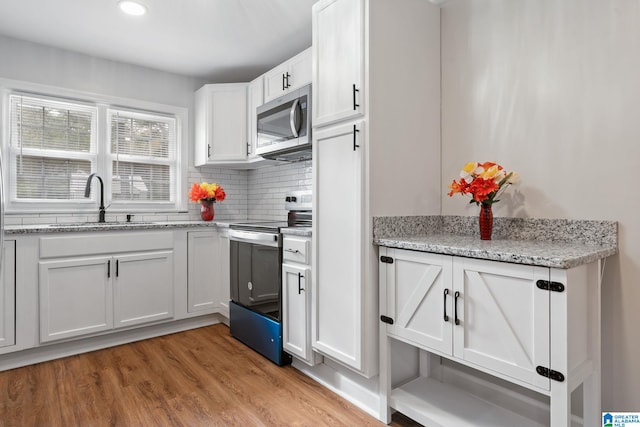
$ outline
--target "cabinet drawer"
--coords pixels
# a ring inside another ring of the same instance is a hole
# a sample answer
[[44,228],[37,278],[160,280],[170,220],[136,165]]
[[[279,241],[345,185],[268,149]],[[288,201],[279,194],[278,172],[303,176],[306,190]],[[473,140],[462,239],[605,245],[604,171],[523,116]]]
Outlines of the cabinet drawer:
[[121,233],[77,234],[70,236],[40,237],[40,258],[63,257],[93,255],[139,251],[152,251],[173,248],[173,231],[151,231],[138,233],[130,232]]
[[309,240],[307,239],[287,237],[283,239],[283,260],[296,262],[304,264],[310,264],[309,244]]

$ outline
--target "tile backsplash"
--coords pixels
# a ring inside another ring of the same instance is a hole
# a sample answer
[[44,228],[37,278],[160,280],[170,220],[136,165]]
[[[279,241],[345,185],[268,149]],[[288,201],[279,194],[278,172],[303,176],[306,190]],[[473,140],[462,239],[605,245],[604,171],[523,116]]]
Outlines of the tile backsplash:
[[[284,220],[287,212],[284,208],[284,199],[286,191],[299,190],[312,190],[312,180],[311,161],[306,161],[265,167],[253,170],[241,170],[212,167],[202,168],[189,168],[187,179],[187,187],[184,198],[188,197],[186,193],[194,182],[216,182],[223,187],[227,195],[225,201],[215,204],[215,218],[220,220],[251,219]],[[80,222],[97,220],[97,209],[95,215],[86,213],[70,214],[45,213],[39,214],[5,214],[5,223],[9,225]],[[187,201],[187,211],[183,212],[134,213],[133,221],[200,220],[200,204]],[[113,213],[107,208],[106,221],[126,221],[127,212]]]
[[287,212],[284,207],[286,191],[312,190],[312,160],[307,161],[267,167],[248,171],[248,204],[249,208],[248,219],[286,220]]

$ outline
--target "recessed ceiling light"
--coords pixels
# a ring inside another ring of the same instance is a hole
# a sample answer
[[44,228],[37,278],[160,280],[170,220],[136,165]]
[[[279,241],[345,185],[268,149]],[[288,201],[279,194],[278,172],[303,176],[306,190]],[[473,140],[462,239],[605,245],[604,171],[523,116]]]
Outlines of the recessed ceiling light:
[[118,3],[121,10],[125,13],[130,15],[139,16],[146,14],[147,9],[144,5],[135,1],[127,0],[123,0]]

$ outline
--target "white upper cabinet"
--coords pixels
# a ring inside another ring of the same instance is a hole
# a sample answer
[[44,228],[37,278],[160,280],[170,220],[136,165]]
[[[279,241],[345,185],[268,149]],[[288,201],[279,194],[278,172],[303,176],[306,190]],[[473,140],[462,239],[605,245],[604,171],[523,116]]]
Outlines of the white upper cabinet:
[[230,161],[242,161],[247,159],[247,84],[243,83],[233,84],[212,84],[203,86],[195,94],[195,133],[194,166],[214,165]]
[[365,42],[364,25],[364,0],[321,0],[313,6],[313,50],[315,59],[313,71],[314,92],[319,94],[312,99],[313,111],[313,126],[319,126],[361,115],[363,114],[365,103],[363,86],[364,78],[364,46]]
[[248,158],[250,159],[261,158],[255,154],[257,139],[257,116],[256,109],[264,103],[264,79],[262,75],[248,84],[247,91],[247,105],[248,109],[247,114],[247,150]]
[[311,48],[309,48],[285,62],[281,64],[264,74],[264,102],[267,102],[294,90],[311,83],[312,77],[312,56]]

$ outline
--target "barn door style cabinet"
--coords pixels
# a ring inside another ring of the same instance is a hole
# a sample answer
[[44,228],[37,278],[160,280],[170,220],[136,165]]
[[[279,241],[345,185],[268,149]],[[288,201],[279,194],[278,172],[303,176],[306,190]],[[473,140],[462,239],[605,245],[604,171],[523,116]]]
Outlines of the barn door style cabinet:
[[571,426],[571,391],[583,385],[584,426],[596,426],[600,419],[600,267],[598,261],[568,269],[561,269],[467,258],[455,256],[381,247],[380,256],[381,418],[388,423],[391,407],[426,425],[453,426]]

